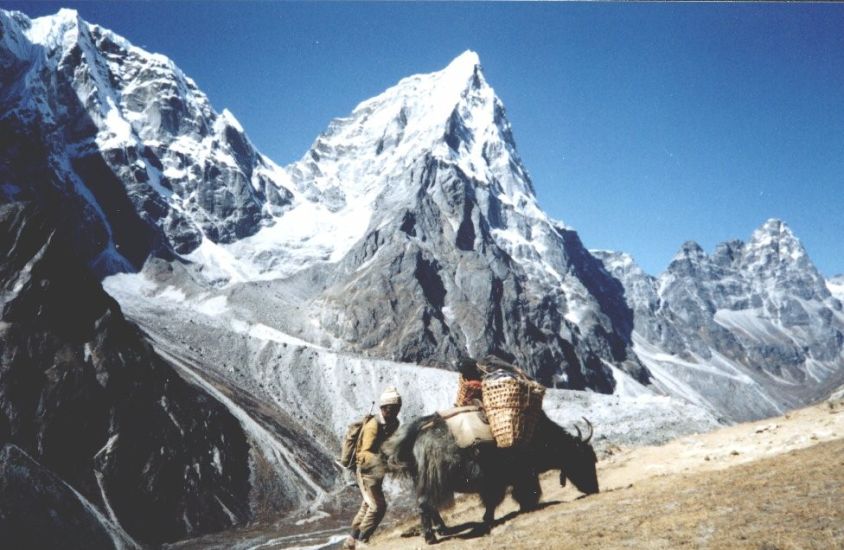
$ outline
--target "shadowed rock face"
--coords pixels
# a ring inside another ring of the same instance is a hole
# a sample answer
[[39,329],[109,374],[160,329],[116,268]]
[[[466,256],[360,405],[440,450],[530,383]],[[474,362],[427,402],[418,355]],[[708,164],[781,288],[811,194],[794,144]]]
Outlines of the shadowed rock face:
[[125,320],[117,303],[104,292],[94,276],[82,265],[53,223],[59,216],[24,203],[0,204],[0,248],[8,252],[0,263],[0,417],[8,417],[9,440],[76,489],[139,541],[157,543],[224,528],[250,520],[248,448],[241,426],[221,404],[185,382],[153,352],[136,327]]
[[108,524],[102,516],[96,513],[95,509],[76,494],[52,472],[39,464],[19,448],[13,445],[0,446],[0,539],[7,548],[43,548],[92,549],[133,548],[135,544]]

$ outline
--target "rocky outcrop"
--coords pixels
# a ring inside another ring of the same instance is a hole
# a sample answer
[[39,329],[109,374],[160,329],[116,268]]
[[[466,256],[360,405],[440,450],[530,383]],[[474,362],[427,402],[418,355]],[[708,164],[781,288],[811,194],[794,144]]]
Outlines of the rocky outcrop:
[[[457,167],[428,157],[414,173],[420,178],[411,185],[420,189],[415,204],[372,233],[341,262],[339,274],[352,273],[354,278],[340,277],[321,297],[329,307],[323,310],[321,323],[358,351],[414,363],[444,365],[461,356],[484,356],[491,353],[513,360],[543,382],[578,389],[592,388],[610,394],[616,382],[601,360],[623,365],[644,383],[648,375],[628,349],[633,314],[622,299],[622,286],[585,250],[575,232],[551,226],[547,238],[565,254],[565,278],[569,284],[553,288],[544,281],[537,281],[529,269],[495,241],[494,232],[507,229],[501,217],[515,214],[500,203],[484,207],[478,202],[496,200],[492,197],[477,197],[478,192]],[[567,318],[576,299],[584,300],[587,311],[580,326]]]

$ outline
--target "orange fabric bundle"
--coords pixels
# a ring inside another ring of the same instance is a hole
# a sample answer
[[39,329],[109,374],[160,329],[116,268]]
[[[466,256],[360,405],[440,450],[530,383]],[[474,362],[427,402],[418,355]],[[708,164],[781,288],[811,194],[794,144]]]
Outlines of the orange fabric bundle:
[[482,382],[479,380],[474,380],[466,379],[461,375],[459,378],[459,383],[458,392],[455,404],[458,406],[470,405],[477,399],[482,399]]

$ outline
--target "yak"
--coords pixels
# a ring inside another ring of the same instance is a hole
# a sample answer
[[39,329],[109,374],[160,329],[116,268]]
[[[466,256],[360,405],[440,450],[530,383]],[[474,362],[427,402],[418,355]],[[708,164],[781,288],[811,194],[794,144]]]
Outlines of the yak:
[[582,493],[591,494],[599,492],[596,470],[596,456],[590,442],[593,430],[588,420],[589,433],[585,438],[578,427],[576,437],[541,413],[533,437],[525,446],[510,448],[497,448],[494,443],[480,444],[467,448],[459,448],[444,420],[437,414],[421,417],[401,427],[381,448],[389,473],[410,476],[413,482],[420,514],[424,538],[429,545],[437,542],[434,526],[439,534],[449,532],[439,513],[439,508],[451,502],[455,492],[479,494],[485,509],[479,534],[487,534],[493,526],[495,510],[503,500],[508,488],[512,488],[512,496],[520,506],[520,511],[526,512],[537,508],[541,492],[538,474],[551,470],[560,470],[560,485],[565,485],[567,477]]

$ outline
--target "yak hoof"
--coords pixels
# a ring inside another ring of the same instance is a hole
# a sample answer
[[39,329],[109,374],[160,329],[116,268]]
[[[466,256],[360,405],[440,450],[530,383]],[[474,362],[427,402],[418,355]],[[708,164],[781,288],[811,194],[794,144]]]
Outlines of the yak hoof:
[[436,536],[432,533],[430,534],[426,534],[425,537],[425,542],[430,545],[437,544],[438,540]]

